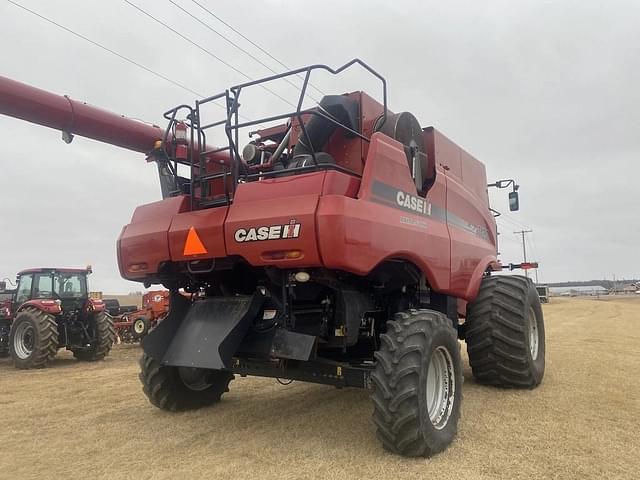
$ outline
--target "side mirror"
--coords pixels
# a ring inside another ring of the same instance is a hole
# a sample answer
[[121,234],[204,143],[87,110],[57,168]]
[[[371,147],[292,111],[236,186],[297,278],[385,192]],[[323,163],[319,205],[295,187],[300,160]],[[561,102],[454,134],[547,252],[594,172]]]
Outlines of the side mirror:
[[511,191],[508,196],[509,200],[509,205],[510,211],[518,211],[519,209],[519,199],[518,192],[516,191]]
[[6,282],[4,281],[0,281],[0,292],[2,292],[6,291]]

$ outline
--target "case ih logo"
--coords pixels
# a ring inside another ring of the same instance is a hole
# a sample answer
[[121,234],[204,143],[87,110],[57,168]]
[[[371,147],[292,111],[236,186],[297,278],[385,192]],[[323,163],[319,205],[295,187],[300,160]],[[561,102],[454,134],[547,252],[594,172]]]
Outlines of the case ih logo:
[[431,204],[425,200],[421,198],[412,195],[399,190],[396,194],[396,201],[397,205],[405,209],[411,210],[418,213],[426,215],[431,215]]
[[281,225],[277,225],[263,226],[246,229],[242,228],[236,230],[234,236],[235,241],[240,243],[245,242],[257,241],[274,240],[291,238],[295,238],[299,237],[301,224],[297,223],[295,219],[291,219],[289,224]]

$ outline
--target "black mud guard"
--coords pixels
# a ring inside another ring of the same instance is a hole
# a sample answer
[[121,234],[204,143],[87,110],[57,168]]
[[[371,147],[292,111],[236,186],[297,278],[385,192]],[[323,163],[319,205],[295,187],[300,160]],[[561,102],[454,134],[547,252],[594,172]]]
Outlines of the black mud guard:
[[170,300],[171,307],[168,316],[142,340],[144,352],[164,365],[213,369],[231,369],[232,358],[245,336],[254,319],[260,312],[265,297],[259,293],[249,296],[218,297],[192,302],[178,293],[172,293]]

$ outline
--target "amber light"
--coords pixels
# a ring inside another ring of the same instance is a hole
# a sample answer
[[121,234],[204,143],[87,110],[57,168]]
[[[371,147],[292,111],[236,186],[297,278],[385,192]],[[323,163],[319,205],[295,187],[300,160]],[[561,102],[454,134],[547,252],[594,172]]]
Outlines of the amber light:
[[146,263],[139,263],[135,264],[131,264],[128,270],[131,272],[136,272],[143,271],[148,269],[148,264]]
[[266,260],[279,260],[298,259],[302,257],[302,252],[299,250],[292,250],[288,251],[278,251],[264,252],[261,257]]

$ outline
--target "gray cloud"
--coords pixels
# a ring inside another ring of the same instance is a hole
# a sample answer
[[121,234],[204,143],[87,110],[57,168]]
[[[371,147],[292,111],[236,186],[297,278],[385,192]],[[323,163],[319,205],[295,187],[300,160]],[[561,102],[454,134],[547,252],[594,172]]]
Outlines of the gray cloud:
[[[357,55],[388,77],[391,109],[412,111],[424,124],[434,125],[487,164],[489,179],[516,177],[521,185],[521,212],[500,218],[502,258],[507,262],[521,260],[519,238],[512,233],[521,224],[535,229],[529,249],[541,263],[541,280],[583,279],[606,276],[640,276],[637,248],[640,228],[637,212],[640,199],[635,182],[639,175],[640,128],[640,3],[633,1],[584,1],[403,2],[269,1],[257,3],[205,2],[213,10],[293,67],[318,62],[337,65]],[[77,137],[71,146],[63,144],[57,132],[0,117],[2,148],[1,194],[4,232],[0,239],[0,274],[11,276],[21,268],[39,265],[94,265],[93,287],[107,291],[138,289],[138,285],[120,280],[115,259],[115,239],[137,205],[159,198],[155,169],[139,155]],[[161,113],[175,104],[194,101],[194,96],[28,15],[5,1],[0,4],[0,74],[46,89],[67,94],[117,112],[161,124]],[[20,2],[202,93],[212,94],[244,79],[119,1],[105,2],[24,0]],[[141,5],[255,78],[269,71],[235,51],[167,2],[137,1]],[[362,88],[376,93],[377,84],[363,75],[349,75],[341,85],[322,78],[314,82],[328,92]],[[284,108],[282,102],[263,92],[245,104],[250,114]],[[492,203],[500,210],[506,210],[506,193],[492,192]],[[195,13],[198,9],[187,0],[180,3]]]

